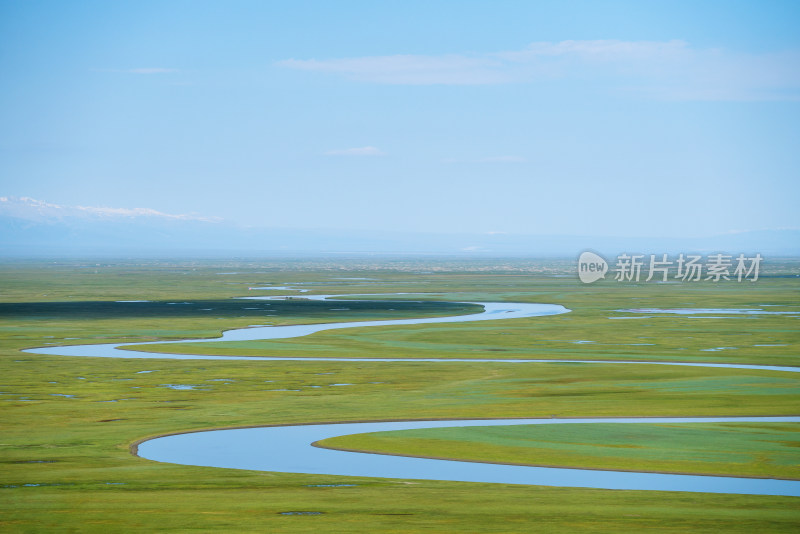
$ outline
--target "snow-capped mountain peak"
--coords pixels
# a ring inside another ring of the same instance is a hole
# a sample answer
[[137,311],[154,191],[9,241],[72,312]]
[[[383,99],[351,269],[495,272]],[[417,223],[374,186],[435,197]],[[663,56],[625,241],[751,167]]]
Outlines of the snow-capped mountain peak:
[[151,208],[136,207],[132,208],[81,206],[66,206],[52,203],[28,197],[12,197],[2,196],[0,200],[0,216],[12,217],[25,220],[37,222],[57,221],[74,218],[81,219],[132,219],[146,218],[152,220],[162,219],[167,220],[199,221],[208,222],[219,222],[223,219],[216,217],[209,217],[193,214],[173,214],[161,212]]

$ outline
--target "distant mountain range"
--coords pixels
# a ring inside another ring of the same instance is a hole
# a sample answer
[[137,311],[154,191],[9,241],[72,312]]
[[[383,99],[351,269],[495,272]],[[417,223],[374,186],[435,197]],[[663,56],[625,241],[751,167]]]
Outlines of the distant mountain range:
[[375,254],[409,254],[451,256],[477,256],[576,257],[584,250],[593,250],[609,257],[621,253],[710,253],[749,254],[760,253],[764,256],[800,256],[800,230],[768,230],[733,233],[702,238],[669,238],[533,235],[493,233],[489,234],[458,234],[267,228],[242,227],[220,219],[191,215],[176,215],[145,208],[106,208],[57,205],[26,197],[0,197],[0,257],[111,256],[246,256],[344,254],[358,255]]

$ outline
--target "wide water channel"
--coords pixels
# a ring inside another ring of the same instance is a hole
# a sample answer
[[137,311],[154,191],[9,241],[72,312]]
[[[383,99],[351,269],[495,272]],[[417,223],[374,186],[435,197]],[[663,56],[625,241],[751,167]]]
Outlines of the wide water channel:
[[313,446],[314,442],[332,437],[359,433],[426,428],[542,424],[611,423],[660,423],[767,422],[800,422],[800,417],[719,417],[715,418],[625,418],[468,420],[344,423],[231,429],[178,434],[153,439],[139,443],[137,453],[141,457],[162,462],[191,465],[280,472],[408,479],[419,479],[613,489],[676,491],[800,496],[800,481],[747,478],[538,467],[444,460],[341,451]]

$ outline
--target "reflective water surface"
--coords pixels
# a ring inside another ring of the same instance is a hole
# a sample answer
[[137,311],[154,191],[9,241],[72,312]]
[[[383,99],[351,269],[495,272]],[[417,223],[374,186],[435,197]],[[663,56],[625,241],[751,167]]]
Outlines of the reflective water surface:
[[[726,477],[681,475],[535,467],[440,460],[337,451],[312,446],[313,442],[331,437],[356,433],[454,426],[489,426],[528,424],[623,423],[737,422],[800,422],[800,417],[720,417],[716,418],[682,418],[530,419],[422,421],[323,424],[222,430],[171,435],[145,441],[138,445],[138,456],[152,460],[179,464],[283,472],[391,478],[420,479],[640,490],[683,491],[800,496],[800,481]],[[304,336],[325,330],[373,326],[407,325],[509,319],[560,314],[571,311],[561,305],[548,304],[479,302],[485,308],[482,313],[461,316],[303,325],[254,327],[226,331],[220,338],[125,344],[99,344],[33,348],[23,352],[54,355],[91,357],[212,360],[368,362],[482,362],[505,363],[567,362],[587,364],[609,363],[714,367],[800,372],[800,368],[735,364],[674,362],[497,359],[307,358],[183,355],[126,350],[119,348],[155,344],[280,339]],[[328,299],[333,295],[316,295],[303,298],[319,300]],[[249,298],[270,300],[284,298],[272,296]],[[261,289],[285,289],[280,286]]]
[[151,460],[180,464],[280,472],[389,478],[438,480],[614,489],[675,491],[800,496],[800,481],[766,479],[628,472],[520,466],[430,459],[339,451],[311,446],[316,441],[332,437],[358,433],[440,427],[538,424],[616,423],[800,422],[800,417],[746,417],[672,418],[532,419],[417,421],[325,424],[234,429],[198,432],[160,437],[138,444],[138,455]]
[[[395,358],[345,358],[224,356],[162,353],[131,350],[131,347],[158,344],[191,343],[280,339],[306,336],[320,331],[371,326],[385,326],[464,322],[522,318],[562,314],[572,311],[562,306],[553,304],[494,302],[472,302],[485,308],[483,312],[468,315],[414,319],[386,320],[283,326],[264,326],[227,330],[220,338],[117,344],[119,343],[41,347],[23,350],[30,353],[69,356],[153,359],[210,360],[364,362],[483,362],[506,363],[541,363],[548,362],[602,364],[612,363],[753,369],[777,371],[800,372],[798,367],[692,362],[635,361],[617,360],[525,359],[517,359]],[[310,295],[302,297],[313,300],[326,300],[336,297],[336,301],[347,302],[346,295]],[[286,298],[283,296],[255,296],[242,299],[275,300]],[[394,293],[385,295],[410,295],[407,293]]]

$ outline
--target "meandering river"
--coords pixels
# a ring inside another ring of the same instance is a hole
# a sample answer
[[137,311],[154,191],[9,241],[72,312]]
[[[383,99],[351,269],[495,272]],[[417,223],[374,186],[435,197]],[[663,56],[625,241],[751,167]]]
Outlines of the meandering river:
[[[331,437],[367,432],[453,426],[488,426],[530,424],[727,422],[800,422],[800,417],[750,417],[674,418],[533,419],[416,421],[323,424],[231,429],[175,434],[152,439],[139,443],[135,452],[143,458],[179,464],[283,472],[391,478],[440,480],[616,489],[683,491],[800,496],[800,481],[765,479],[536,467],[442,460],[338,451],[312,446],[314,442]],[[559,314],[571,311],[562,306],[551,304],[476,302],[485,309],[477,314],[429,318],[247,328],[228,330],[219,338],[125,344],[120,343],[45,347],[24,350],[30,353],[67,356],[95,357],[217,360],[375,362],[482,362],[505,363],[570,362],[602,364],[612,363],[734,368],[800,372],[798,367],[678,362],[495,359],[303,358],[185,355],[130,350],[130,347],[155,344],[280,339],[303,336],[325,330],[361,327],[406,325],[511,319]],[[303,298],[321,300],[344,295],[316,295]],[[269,300],[286,297],[249,297]]]
[[635,490],[650,490],[800,496],[800,481],[747,478],[538,467],[444,460],[341,451],[312,446],[314,442],[332,437],[368,432],[461,426],[491,426],[533,424],[624,423],[796,422],[800,422],[800,417],[746,417],[678,418],[664,418],[519,419],[379,422],[324,424],[231,429],[171,435],[146,441],[138,445],[138,455],[147,459],[178,464],[282,472],[408,479],[418,479]]

